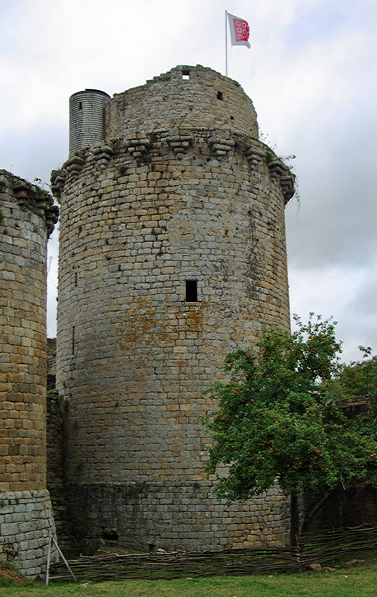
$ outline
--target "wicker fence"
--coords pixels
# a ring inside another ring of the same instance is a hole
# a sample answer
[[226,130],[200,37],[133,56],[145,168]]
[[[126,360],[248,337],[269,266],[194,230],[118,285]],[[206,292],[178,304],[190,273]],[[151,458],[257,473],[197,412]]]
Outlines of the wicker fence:
[[[180,552],[118,555],[112,554],[105,556],[82,557],[77,560],[70,561],[69,565],[78,581],[96,581],[128,579],[170,579],[180,577],[201,577],[215,575],[237,575],[257,573],[267,573],[289,571],[297,571],[308,568],[311,563],[324,563],[356,551],[377,548],[377,527],[365,526],[335,530],[326,530],[316,534],[302,534],[298,548],[268,548],[254,549],[250,548],[200,552]],[[72,579],[63,562],[50,566],[50,581]]]

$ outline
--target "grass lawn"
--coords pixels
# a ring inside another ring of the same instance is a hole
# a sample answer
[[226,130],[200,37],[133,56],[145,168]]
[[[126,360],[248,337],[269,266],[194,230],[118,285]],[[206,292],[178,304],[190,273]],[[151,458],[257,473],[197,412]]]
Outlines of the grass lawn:
[[[29,582],[13,580],[0,571],[0,596],[111,596],[115,597],[132,596],[188,597],[221,596],[233,597],[244,596],[252,597],[299,596],[332,596],[377,596],[377,550],[354,554],[329,566],[332,570],[325,566],[321,572],[307,571],[300,573],[271,574],[242,576],[213,576],[205,578],[183,578],[171,580],[135,580],[109,581],[98,583],[52,583],[47,587],[41,582]],[[345,562],[358,559],[357,565],[347,566]]]

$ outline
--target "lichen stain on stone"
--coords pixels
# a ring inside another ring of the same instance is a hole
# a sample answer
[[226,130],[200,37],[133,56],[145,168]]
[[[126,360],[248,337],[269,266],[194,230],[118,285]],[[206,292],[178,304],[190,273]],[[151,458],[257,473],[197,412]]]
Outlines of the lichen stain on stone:
[[186,316],[186,325],[185,327],[187,331],[196,332],[200,332],[202,333],[205,326],[206,321],[205,316],[205,311],[208,306],[208,302],[203,301],[195,305],[191,306],[185,314]]
[[[133,349],[144,346],[154,345],[160,341],[164,341],[169,338],[170,332],[165,331],[168,320],[166,313],[167,305],[154,305],[149,297],[141,297],[135,299],[128,309],[121,313],[122,321],[116,325],[116,343],[122,351],[126,351],[131,348]],[[206,321],[205,312],[209,302],[201,302],[195,305],[185,306],[183,313],[180,305],[177,306],[176,315],[180,320],[185,319],[184,323],[177,324],[174,328],[174,332],[195,332],[202,335],[206,327]],[[211,331],[218,327],[211,326]]]
[[166,340],[169,335],[163,330],[164,322],[160,319],[163,312],[157,309],[148,297],[141,297],[135,299],[127,311],[122,312],[123,322],[117,325],[117,336],[116,341],[119,347],[124,351],[131,346],[133,347],[140,342],[143,346],[152,344],[160,340]]

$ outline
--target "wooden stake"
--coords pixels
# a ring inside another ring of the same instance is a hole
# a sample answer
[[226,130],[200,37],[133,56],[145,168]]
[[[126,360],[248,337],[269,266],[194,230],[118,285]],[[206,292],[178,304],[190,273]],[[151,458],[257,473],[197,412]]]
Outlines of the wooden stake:
[[49,585],[49,570],[50,566],[51,554],[52,543],[54,544],[60,556],[71,575],[74,581],[77,582],[77,580],[73,572],[65,558],[56,541],[53,535],[51,530],[50,532],[49,544],[48,551],[47,559],[46,580],[46,586]]

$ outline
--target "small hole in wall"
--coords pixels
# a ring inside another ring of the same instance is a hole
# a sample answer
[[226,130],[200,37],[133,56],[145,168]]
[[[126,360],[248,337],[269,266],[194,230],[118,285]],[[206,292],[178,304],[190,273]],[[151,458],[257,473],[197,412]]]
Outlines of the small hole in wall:
[[80,109],[78,110],[82,110],[82,103],[80,100],[79,104],[78,108]]
[[189,80],[190,78],[190,71],[186,70],[182,71],[182,79],[185,80]]
[[188,302],[197,302],[198,300],[198,295],[197,280],[186,280],[186,297],[185,301]]
[[104,530],[102,534],[102,538],[106,541],[115,542],[118,540],[118,533],[115,531],[117,530]]
[[219,100],[223,100],[224,98],[223,92],[219,91],[217,93],[217,99]]

